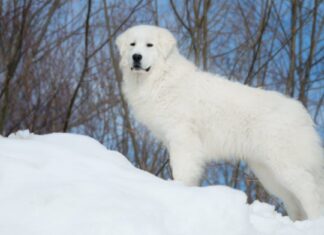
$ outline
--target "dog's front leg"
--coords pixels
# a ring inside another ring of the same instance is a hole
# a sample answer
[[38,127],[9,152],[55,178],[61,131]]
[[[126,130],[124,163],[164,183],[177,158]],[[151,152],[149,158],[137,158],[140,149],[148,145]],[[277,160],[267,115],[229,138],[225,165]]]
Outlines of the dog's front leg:
[[177,135],[173,137],[180,137],[178,138],[172,138],[172,140],[169,147],[170,159],[171,166],[174,179],[183,183],[189,186],[195,186],[199,185],[201,177],[203,173],[204,169],[203,154],[201,146],[200,140],[191,134],[193,133],[187,133],[183,135]]

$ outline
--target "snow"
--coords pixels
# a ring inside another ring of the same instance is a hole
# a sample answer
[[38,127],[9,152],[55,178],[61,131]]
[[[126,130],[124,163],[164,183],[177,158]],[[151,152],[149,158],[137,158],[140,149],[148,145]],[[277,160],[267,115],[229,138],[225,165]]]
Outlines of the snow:
[[186,187],[179,182],[163,180],[148,173],[133,167],[124,156],[117,152],[108,150],[102,145],[89,137],[79,135],[55,133],[41,136],[32,134],[27,131],[21,131],[6,138],[0,136],[0,235],[35,235],[52,234],[69,235],[73,234],[114,235],[213,235],[217,234],[232,235],[324,235],[324,217],[311,221],[293,222],[287,217],[283,217],[274,211],[273,207],[265,203],[255,202],[251,205],[246,204],[245,193],[223,186],[195,187]]

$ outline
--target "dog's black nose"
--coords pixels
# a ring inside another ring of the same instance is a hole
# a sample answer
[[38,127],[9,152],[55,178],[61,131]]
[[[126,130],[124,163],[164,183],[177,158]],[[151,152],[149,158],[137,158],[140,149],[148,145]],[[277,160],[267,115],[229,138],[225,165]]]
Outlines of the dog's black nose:
[[142,58],[142,55],[140,54],[133,54],[132,59],[133,57],[134,62],[140,62]]

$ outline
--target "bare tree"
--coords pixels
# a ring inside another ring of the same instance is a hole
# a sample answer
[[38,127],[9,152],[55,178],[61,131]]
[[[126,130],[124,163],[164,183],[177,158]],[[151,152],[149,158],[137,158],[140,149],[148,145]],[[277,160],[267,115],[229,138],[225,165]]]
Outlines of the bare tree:
[[85,78],[88,69],[89,59],[89,34],[89,30],[91,11],[92,1],[88,0],[87,11],[87,13],[85,23],[85,28],[84,45],[85,51],[84,58],[84,62],[81,74],[79,80],[71,98],[68,107],[66,116],[63,127],[63,131],[66,132],[68,128],[70,119],[77,96],[81,86]]

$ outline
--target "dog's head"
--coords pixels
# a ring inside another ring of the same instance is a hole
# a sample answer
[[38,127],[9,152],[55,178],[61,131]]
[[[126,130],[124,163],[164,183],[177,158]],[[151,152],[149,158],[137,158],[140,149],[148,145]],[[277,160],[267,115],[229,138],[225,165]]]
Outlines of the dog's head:
[[156,65],[161,61],[165,61],[176,47],[176,41],[172,34],[167,30],[159,27],[146,25],[139,25],[131,28],[127,30],[118,37],[116,41],[117,46],[119,50],[121,56],[121,60],[120,65],[122,70],[129,70],[134,73],[139,74],[147,74],[154,70]]

